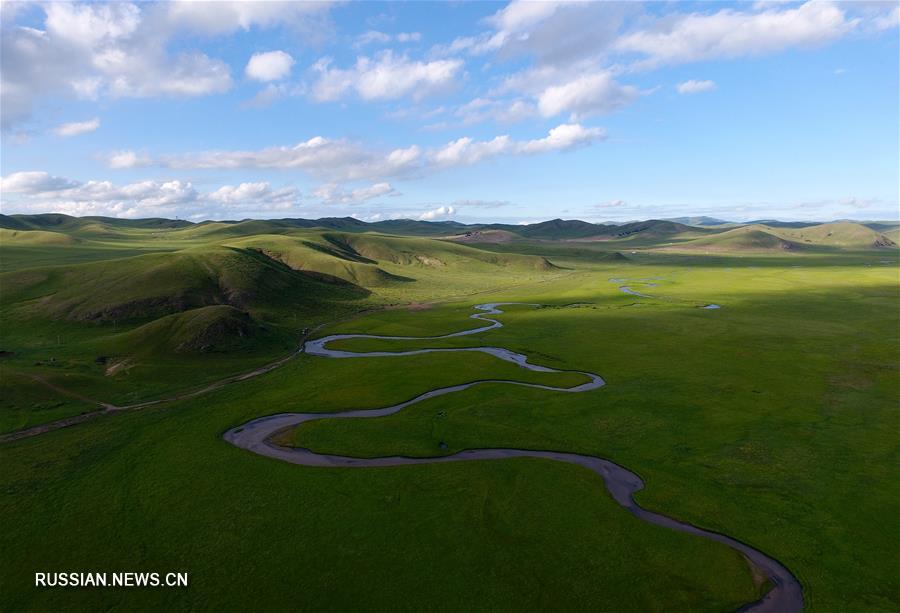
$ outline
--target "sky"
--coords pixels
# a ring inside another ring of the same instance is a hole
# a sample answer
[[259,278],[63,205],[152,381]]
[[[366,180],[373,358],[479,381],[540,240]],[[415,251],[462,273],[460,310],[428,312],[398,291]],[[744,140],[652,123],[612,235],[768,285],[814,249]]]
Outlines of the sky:
[[263,2],[19,3],[0,3],[0,121],[0,209],[4,214],[49,212],[120,217],[176,217],[187,220],[346,216],[371,221],[395,218],[520,223],[557,218],[610,221],[704,215],[729,220],[891,220],[900,218],[900,3],[896,2],[431,2]]

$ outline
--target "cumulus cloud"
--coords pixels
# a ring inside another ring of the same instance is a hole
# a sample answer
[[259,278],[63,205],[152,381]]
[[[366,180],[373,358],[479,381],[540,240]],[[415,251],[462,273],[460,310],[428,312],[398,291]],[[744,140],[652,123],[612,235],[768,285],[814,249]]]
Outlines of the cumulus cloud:
[[254,27],[269,28],[279,25],[286,25],[307,35],[311,35],[318,31],[331,29],[326,19],[328,12],[334,3],[323,0],[309,1],[289,1],[249,2],[245,0],[217,0],[212,10],[208,1],[202,0],[176,0],[165,4],[165,20],[170,27],[208,35],[223,35],[239,30],[247,31]]
[[711,80],[689,80],[678,84],[676,88],[679,94],[694,94],[714,90],[716,86],[715,82]]
[[60,177],[56,177],[42,171],[25,171],[10,174],[0,180],[0,191],[11,193],[36,194],[63,190],[76,187],[79,183]]
[[292,170],[302,170],[313,176],[331,181],[351,181],[407,174],[420,166],[421,151],[417,146],[395,149],[386,153],[367,149],[359,144],[343,139],[334,140],[317,136],[292,146],[273,147],[252,151],[208,151],[179,155],[164,156],[154,161],[156,165],[181,169],[213,169],[266,168]]
[[122,169],[133,168],[150,165],[153,162],[146,156],[142,155],[130,150],[123,150],[108,155],[106,159],[108,167],[114,169]]
[[521,56],[532,56],[542,65],[555,65],[560,66],[583,60],[587,57],[595,58],[605,50],[614,38],[625,16],[638,10],[637,6],[631,6],[627,3],[593,2],[559,2],[547,1],[539,2],[516,0],[508,4],[485,21],[492,29],[474,36],[456,38],[449,46],[437,47],[432,51],[437,55],[449,55],[466,52],[476,55],[496,52],[503,58]]
[[569,112],[573,121],[595,114],[611,112],[632,102],[639,95],[636,87],[618,84],[609,72],[599,72],[594,74],[585,75],[568,82],[546,88],[538,97],[538,108],[543,116],[551,117],[564,112]]
[[[449,57],[464,53],[475,55],[492,54],[497,62],[529,58],[531,64],[502,78],[500,86],[483,99],[513,92],[534,100],[519,101],[516,116],[527,117],[522,111],[536,106],[543,117],[567,112],[572,121],[622,108],[635,100],[641,92],[630,86],[617,83],[613,77],[637,68],[654,68],[664,65],[771,53],[790,48],[822,45],[863,29],[877,31],[896,25],[900,10],[885,3],[856,3],[808,2],[799,6],[793,3],[759,2],[741,9],[719,8],[688,13],[668,12],[662,17],[646,12],[639,3],[579,2],[534,2],[514,0],[483,21],[491,28],[478,34],[456,38],[450,45],[432,47],[433,57]],[[468,109],[468,122],[496,119],[496,114]]]
[[456,210],[453,206],[445,205],[422,213],[417,218],[418,220],[427,221],[433,221],[439,219],[445,219],[453,216],[456,214]]
[[[224,92],[232,87],[229,64],[196,50],[186,49],[171,54],[168,49],[176,36],[198,33],[210,36],[227,34],[237,30],[286,24],[299,28],[304,24],[319,23],[327,14],[329,3],[275,2],[217,2],[213,11],[207,2],[178,1],[166,3],[133,3],[125,2],[91,3],[50,2],[39,5],[44,14],[43,23],[33,27],[20,26],[6,16],[14,12],[4,10],[0,48],[2,126],[5,131],[28,120],[37,102],[46,96],[63,95],[92,100],[104,97],[194,97]],[[325,31],[321,26],[310,31]]]
[[429,153],[429,157],[435,167],[450,167],[473,164],[502,155],[527,155],[574,149],[606,138],[606,132],[600,128],[586,128],[578,124],[563,124],[550,130],[547,136],[543,138],[524,141],[516,141],[504,134],[488,141],[477,141],[467,137],[455,140]]
[[[113,58],[116,65],[108,86],[108,93],[114,97],[198,97],[228,91],[232,86],[230,70],[227,64],[220,60],[211,58],[200,52],[184,52],[170,59],[145,57],[140,61],[127,60],[120,62],[118,57]],[[143,71],[136,70],[137,65],[143,65]]]
[[61,124],[54,129],[54,133],[58,136],[63,137],[71,137],[95,131],[100,127],[100,118],[94,118],[89,120],[81,122],[74,122]]
[[318,76],[311,89],[312,97],[321,102],[337,100],[352,92],[364,100],[379,100],[394,99],[410,95],[416,100],[449,89],[454,83],[463,65],[463,61],[455,59],[437,60],[426,62],[410,60],[407,56],[395,54],[391,51],[385,51],[372,58],[364,56],[358,57],[354,66],[344,69],[331,66],[331,61],[326,58],[319,60],[312,68]]
[[198,52],[181,54],[171,58],[166,54],[163,41],[143,27],[144,15],[138,6],[130,3],[78,4],[55,2],[42,5],[45,14],[44,29],[4,25],[2,40],[2,91],[3,125],[5,129],[28,118],[36,100],[46,95],[64,93],[75,97],[91,99],[104,95],[137,97],[155,95],[191,96],[227,90],[231,83],[227,65]]
[[469,165],[504,155],[525,155],[573,149],[605,139],[606,135],[603,129],[573,123],[560,125],[550,130],[547,136],[539,139],[518,141],[507,135],[501,135],[489,140],[480,141],[469,137],[462,137],[435,148],[427,149],[414,145],[385,152],[366,148],[360,144],[343,139],[335,140],[317,136],[292,146],[271,147],[253,151],[205,151],[194,153],[161,156],[151,162],[131,152],[120,152],[111,158],[117,160],[121,169],[131,163],[142,165],[150,164],[178,169],[221,169],[258,168],[300,170],[331,183],[346,181],[375,180],[378,184],[391,177],[404,177],[456,166]]
[[205,196],[210,201],[226,205],[237,206],[263,203],[272,208],[279,208],[283,205],[292,206],[298,201],[299,194],[295,187],[286,187],[273,190],[268,182],[245,182],[236,186],[225,185]]
[[[14,173],[2,178],[3,206],[22,212],[60,212],[75,215],[105,215],[117,217],[135,217],[189,215],[199,216],[230,215],[237,213],[263,213],[269,211],[279,211],[296,207],[299,203],[299,193],[293,186],[273,190],[267,182],[225,185],[212,192],[199,192],[192,183],[180,180],[157,181],[149,180],[135,182],[119,186],[109,181],[92,181],[82,182],[52,176],[40,171]],[[17,196],[10,200],[9,193]]]
[[585,146],[606,139],[606,132],[601,128],[587,128],[577,124],[563,124],[550,130],[547,137],[523,142],[517,146],[517,152],[524,154],[533,154],[554,151],[563,151]]
[[500,135],[489,141],[477,141],[469,137],[459,138],[433,151],[429,155],[430,160],[438,167],[448,167],[474,164],[488,158],[494,157],[512,150],[513,142],[508,135]]
[[333,183],[325,184],[319,187],[313,192],[313,196],[320,199],[325,204],[358,204],[377,197],[399,195],[393,187],[387,182],[381,182],[366,187],[358,188],[348,192],[343,189],[340,185]]
[[[77,215],[107,215],[119,217],[131,217],[170,214],[189,206],[197,200],[198,194],[190,182],[174,181],[159,182],[143,181],[129,184],[119,187],[108,181],[89,181],[84,183],[66,180],[68,186],[62,189],[44,189],[32,188],[25,197],[10,201],[4,197],[4,207],[26,212],[44,212],[51,211]],[[17,178],[13,175],[3,179],[4,187],[8,180]]]
[[269,52],[260,53],[256,53],[252,55],[245,68],[245,73],[248,78],[259,81],[266,82],[280,80],[287,76],[295,62],[291,55],[283,51],[278,50]]
[[617,51],[641,54],[646,57],[645,64],[649,66],[770,53],[798,46],[814,46],[838,39],[856,28],[859,23],[859,18],[848,18],[842,8],[830,2],[809,1],[799,7],[776,5],[754,12],[739,11],[729,8],[710,14],[696,13],[660,19],[649,28],[624,34],[613,45]]

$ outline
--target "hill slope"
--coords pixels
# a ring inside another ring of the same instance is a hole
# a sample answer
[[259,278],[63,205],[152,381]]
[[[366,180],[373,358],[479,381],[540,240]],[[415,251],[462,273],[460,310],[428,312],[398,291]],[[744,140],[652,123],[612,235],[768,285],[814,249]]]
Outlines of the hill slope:
[[790,252],[802,248],[800,244],[785,239],[775,234],[768,228],[764,226],[744,226],[670,246],[660,247],[659,250],[678,251],[698,251],[716,253],[767,253]]
[[239,308],[266,310],[286,307],[312,309],[331,299],[347,299],[363,296],[368,292],[345,283],[329,283],[294,270],[256,251],[217,247],[166,254],[156,254],[64,267],[53,267],[5,274],[0,277],[5,288],[3,304],[16,303],[31,314],[76,321],[119,321],[146,320],[203,306],[226,304]]
[[860,224],[849,222],[835,222],[815,225],[798,228],[778,228],[777,234],[786,239],[801,243],[811,243],[817,245],[860,249],[869,248],[892,247],[897,245],[892,240],[878,231]]

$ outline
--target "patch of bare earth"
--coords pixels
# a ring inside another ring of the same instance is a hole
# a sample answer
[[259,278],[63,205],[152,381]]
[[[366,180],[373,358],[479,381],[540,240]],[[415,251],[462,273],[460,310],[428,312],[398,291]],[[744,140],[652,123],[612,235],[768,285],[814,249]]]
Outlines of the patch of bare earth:
[[134,361],[130,358],[124,358],[116,360],[110,362],[105,371],[105,376],[114,376],[119,373],[126,371],[134,366]]

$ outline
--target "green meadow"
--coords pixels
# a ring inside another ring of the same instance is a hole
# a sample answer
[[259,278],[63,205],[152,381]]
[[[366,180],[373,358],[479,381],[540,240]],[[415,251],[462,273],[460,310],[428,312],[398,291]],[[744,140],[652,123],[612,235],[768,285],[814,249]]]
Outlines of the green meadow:
[[[278,360],[295,351],[302,338],[344,333],[429,337],[479,327],[473,305],[505,301],[540,304],[503,307],[503,327],[468,336],[414,340],[348,339],[330,347],[361,352],[495,346],[526,354],[531,362],[560,370],[598,372],[608,385],[577,395],[490,382],[422,402],[387,418],[314,421],[282,434],[278,442],[346,456],[438,456],[472,448],[511,447],[575,452],[608,458],[639,474],[647,485],[636,497],[641,506],[738,538],[784,563],[801,581],[810,611],[894,611],[900,608],[900,529],[890,519],[900,507],[900,307],[900,252],[869,226],[830,224],[825,228],[692,228],[669,222],[645,222],[594,236],[591,229],[566,223],[482,230],[491,241],[417,223],[361,228],[344,219],[309,227],[288,221],[197,224],[17,216],[4,217],[0,248],[0,431],[7,433],[96,409],[99,401],[122,405],[167,398]],[[571,465],[532,459],[361,469],[299,467],[249,453],[223,442],[222,433],[255,417],[282,412],[327,412],[388,406],[440,387],[490,378],[571,387],[585,381],[578,373],[534,373],[480,352],[337,360],[300,354],[270,372],[193,397],[114,414],[0,445],[0,610],[23,610],[427,610],[733,611],[769,589],[740,556],[725,546],[640,522],[614,502],[596,474]],[[34,589],[35,571],[188,571],[188,588],[108,590]],[[648,297],[625,294],[622,285]]]

